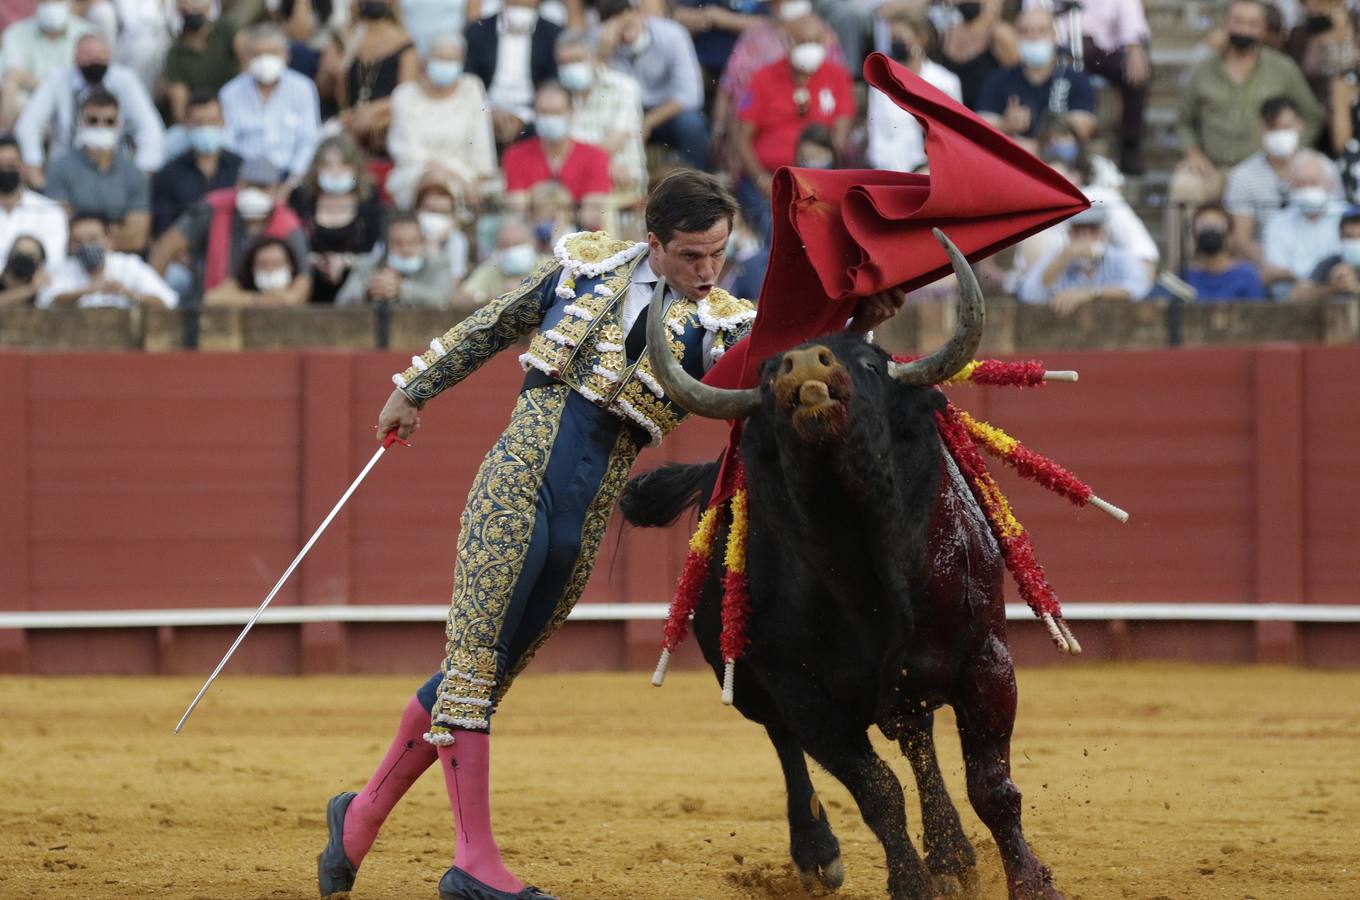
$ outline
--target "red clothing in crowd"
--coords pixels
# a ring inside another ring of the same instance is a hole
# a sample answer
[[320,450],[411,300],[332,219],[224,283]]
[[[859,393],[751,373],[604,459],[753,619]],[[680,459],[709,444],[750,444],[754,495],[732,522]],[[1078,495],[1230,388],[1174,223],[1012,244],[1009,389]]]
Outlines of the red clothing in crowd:
[[518,141],[503,152],[502,165],[508,192],[524,191],[543,181],[556,180],[565,186],[578,203],[588,194],[611,194],[613,187],[610,172],[610,157],[607,152],[593,145],[573,141],[559,172],[552,172],[539,138],[533,137]]
[[781,60],[758,70],[753,76],[738,114],[741,119],[754,125],[754,150],[762,166],[771,173],[781,166],[794,166],[799,135],[808,124],[820,124],[830,127],[836,120],[854,117],[855,109],[851,78],[845,67],[826,61],[809,77],[804,114],[800,115],[792,69],[787,60]]

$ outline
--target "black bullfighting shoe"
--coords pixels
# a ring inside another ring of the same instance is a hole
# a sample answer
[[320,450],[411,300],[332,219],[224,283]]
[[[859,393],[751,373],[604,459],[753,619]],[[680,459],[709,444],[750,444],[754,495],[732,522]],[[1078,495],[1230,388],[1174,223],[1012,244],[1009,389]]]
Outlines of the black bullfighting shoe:
[[351,802],[358,794],[351,792],[343,792],[331,798],[327,808],[327,820],[329,835],[328,843],[317,859],[319,891],[322,898],[347,895],[353,887],[357,874],[357,867],[352,864],[344,853],[343,836],[345,815]]
[[559,900],[535,887],[529,886],[516,893],[497,890],[483,883],[459,868],[453,867],[448,870],[441,879],[439,886],[440,900]]

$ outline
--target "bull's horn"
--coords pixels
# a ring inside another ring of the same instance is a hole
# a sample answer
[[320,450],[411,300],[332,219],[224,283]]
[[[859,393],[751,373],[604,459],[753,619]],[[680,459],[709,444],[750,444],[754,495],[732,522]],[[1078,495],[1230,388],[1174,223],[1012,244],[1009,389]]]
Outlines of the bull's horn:
[[647,346],[655,376],[669,398],[687,411],[704,417],[718,419],[738,419],[748,416],[760,405],[760,391],[755,388],[737,390],[716,388],[705,384],[691,377],[672,353],[664,322],[666,282],[665,278],[660,278],[649,306],[647,325]]
[[895,379],[906,384],[925,386],[942,383],[958,372],[973,359],[982,338],[985,317],[984,300],[973,270],[953,242],[938,229],[933,229],[934,236],[944,248],[958,280],[960,297],[957,322],[954,334],[945,345],[929,355],[906,363],[890,363],[890,372]]

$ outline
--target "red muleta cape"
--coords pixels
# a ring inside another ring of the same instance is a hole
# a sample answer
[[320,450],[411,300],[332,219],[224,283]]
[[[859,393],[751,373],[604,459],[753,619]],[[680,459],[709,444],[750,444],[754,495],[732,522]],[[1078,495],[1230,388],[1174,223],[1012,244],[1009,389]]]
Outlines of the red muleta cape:
[[[867,170],[778,169],[773,178],[772,203],[774,214],[770,261],[750,336],[726,352],[702,380],[725,389],[755,386],[762,361],[814,337],[843,328],[861,298],[897,286],[912,291],[952,272],[945,253],[930,232],[938,226],[971,262],[985,258],[1090,206],[1079,188],[967,109],[885,55],[875,52],[864,62],[865,81],[913,115],[924,128],[929,175]],[[731,472],[725,464],[711,503],[731,496]],[[734,452],[739,440],[740,423],[734,423],[729,450]]]

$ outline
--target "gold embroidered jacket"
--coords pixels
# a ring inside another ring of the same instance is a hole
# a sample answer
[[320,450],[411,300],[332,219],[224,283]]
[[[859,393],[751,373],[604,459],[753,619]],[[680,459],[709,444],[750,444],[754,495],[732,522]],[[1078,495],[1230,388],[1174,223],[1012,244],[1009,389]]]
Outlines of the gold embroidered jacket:
[[[558,242],[554,259],[535,270],[513,291],[485,305],[431,343],[429,351],[412,359],[412,366],[392,380],[417,407],[468,376],[493,356],[526,334],[533,334],[529,350],[518,358],[523,369],[540,371],[566,384],[587,399],[647,431],[653,447],[683,419],[686,413],[668,399],[654,376],[647,353],[631,364],[626,359],[622,323],[623,307],[631,279],[646,250],[646,244],[615,240],[603,232],[584,232],[566,236]],[[754,305],[715,288],[698,304],[681,297],[671,304],[666,321],[670,350],[692,375],[698,378],[726,349],[746,335],[755,316]],[[705,333],[713,336],[707,359],[703,348]]]

